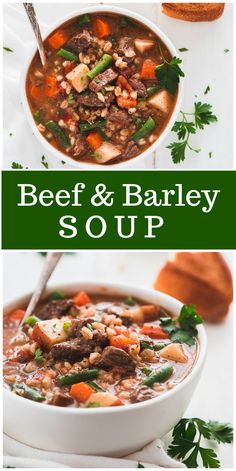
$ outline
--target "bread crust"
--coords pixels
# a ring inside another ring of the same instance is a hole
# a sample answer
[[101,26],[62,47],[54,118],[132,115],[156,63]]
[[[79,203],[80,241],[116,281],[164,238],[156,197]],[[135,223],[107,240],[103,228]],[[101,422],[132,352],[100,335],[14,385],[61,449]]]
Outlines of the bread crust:
[[185,21],[196,22],[213,21],[219,18],[223,14],[225,3],[162,3],[162,9],[163,13],[170,17],[178,19]]
[[[191,253],[178,253],[173,261],[168,261],[161,270],[156,279],[154,285],[155,288],[178,299],[186,304],[190,303],[195,304],[200,315],[206,320],[210,322],[219,322],[223,320],[227,314],[231,302],[233,298],[233,289],[231,272],[221,254],[217,253],[194,253],[194,255]],[[207,261],[207,265],[204,266],[204,259],[209,255],[211,259]],[[194,260],[196,263],[195,269],[193,269]]]

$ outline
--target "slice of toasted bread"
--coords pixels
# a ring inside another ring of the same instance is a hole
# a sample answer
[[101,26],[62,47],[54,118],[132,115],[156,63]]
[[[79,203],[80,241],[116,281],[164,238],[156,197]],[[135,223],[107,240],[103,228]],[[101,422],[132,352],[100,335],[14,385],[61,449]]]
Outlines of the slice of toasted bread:
[[168,261],[161,270],[156,279],[154,285],[155,288],[176,298],[186,304],[190,303],[195,304],[200,315],[206,320],[213,322],[220,322],[226,315],[233,298],[233,289],[231,273],[224,259],[221,254],[213,252],[181,252],[176,254],[173,260]]
[[223,13],[225,4],[223,3],[162,3],[162,9],[163,13],[167,15],[174,18],[186,21],[196,22],[205,21],[213,21],[220,17]]

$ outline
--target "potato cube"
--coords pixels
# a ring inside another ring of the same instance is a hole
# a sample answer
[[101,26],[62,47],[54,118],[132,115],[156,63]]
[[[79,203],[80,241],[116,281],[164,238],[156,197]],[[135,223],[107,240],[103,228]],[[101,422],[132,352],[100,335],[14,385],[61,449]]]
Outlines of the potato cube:
[[41,346],[45,348],[50,349],[53,345],[67,340],[68,336],[66,329],[64,331],[63,326],[64,322],[70,320],[64,316],[62,319],[52,319],[38,322],[34,325],[33,330],[32,336],[35,341]]
[[89,67],[88,69],[87,65],[80,63],[82,64],[77,65],[71,72],[66,75],[67,80],[68,80],[78,93],[79,93],[86,89],[89,83],[89,77],[88,79],[87,74],[89,71]]

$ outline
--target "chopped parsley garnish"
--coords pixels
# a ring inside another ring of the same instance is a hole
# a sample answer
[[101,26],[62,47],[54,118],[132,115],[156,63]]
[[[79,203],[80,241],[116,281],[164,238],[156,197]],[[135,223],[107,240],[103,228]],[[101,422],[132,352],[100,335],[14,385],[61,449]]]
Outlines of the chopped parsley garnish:
[[164,56],[160,46],[160,51],[163,61],[163,63],[157,66],[155,70],[155,74],[158,80],[158,84],[164,89],[170,93],[174,95],[176,93],[180,79],[180,77],[184,77],[184,73],[179,66],[182,62],[182,60],[174,56],[169,63]]
[[143,466],[139,461],[137,467],[138,468],[145,468],[145,466]]
[[54,291],[54,293],[53,291],[49,297],[49,301],[53,300],[57,300],[64,299],[65,296],[63,295],[65,294],[60,291]]
[[69,329],[70,329],[71,323],[70,321],[65,321],[63,324],[63,329],[65,333],[68,333]]
[[14,169],[23,169],[24,167],[20,164],[16,162],[12,162],[11,168]]
[[45,156],[43,155],[41,160],[41,164],[47,169],[48,169],[48,164],[45,159]]
[[35,351],[35,360],[38,364],[42,364],[44,360],[43,355],[43,353],[41,349],[39,348],[38,347]]
[[132,306],[136,304],[132,296],[127,296],[129,297],[125,298],[123,302],[127,305],[128,305]]
[[230,50],[226,48],[227,49],[224,49],[225,54],[226,53],[230,52]]
[[195,337],[197,336],[198,332],[196,328],[197,325],[203,322],[201,317],[197,313],[195,306],[190,304],[183,305],[183,306],[177,319],[175,320],[170,317],[163,317],[160,319],[162,328],[164,331],[170,335],[170,340],[175,343],[185,343],[190,346],[195,345]]
[[96,402],[91,402],[87,404],[86,407],[87,408],[91,408],[100,407],[100,403]]
[[212,158],[213,154],[211,150],[209,153],[209,158]]
[[[199,153],[201,149],[197,149],[192,147],[189,143],[189,139],[191,134],[196,134],[196,131],[199,129],[203,130],[205,126],[218,121],[217,117],[213,114],[211,105],[206,103],[196,102],[194,104],[194,113],[189,113],[180,111],[182,117],[182,121],[176,121],[171,130],[177,134],[177,141],[173,142],[166,147],[171,150],[171,154],[173,162],[177,164],[185,160],[186,156],[186,150],[189,149],[195,153]],[[191,116],[192,120],[188,121],[188,116]]]
[[214,421],[205,422],[204,420],[197,418],[184,419],[186,418],[180,420],[178,424],[174,427],[172,435],[172,442],[166,451],[172,458],[176,458],[178,459],[189,468],[197,468],[200,460],[203,467],[210,468],[219,468],[220,464],[216,452],[211,448],[207,448],[203,446],[202,438],[203,439],[216,441],[218,443],[231,443],[233,440],[233,430],[231,424]]
[[86,326],[90,331],[93,331],[93,328],[91,324],[89,323],[87,323]]
[[185,52],[189,51],[187,48],[183,47],[181,48],[179,48],[180,53],[181,52]]
[[13,53],[14,52],[11,48],[4,46],[3,45],[3,50],[7,52],[12,52]]
[[69,105],[71,105],[73,103],[74,99],[73,93],[71,92],[70,92],[67,99]]
[[12,137],[13,135],[13,133],[11,131],[9,134],[9,137]]
[[210,90],[210,86],[208,85],[205,90],[204,93],[205,96]]

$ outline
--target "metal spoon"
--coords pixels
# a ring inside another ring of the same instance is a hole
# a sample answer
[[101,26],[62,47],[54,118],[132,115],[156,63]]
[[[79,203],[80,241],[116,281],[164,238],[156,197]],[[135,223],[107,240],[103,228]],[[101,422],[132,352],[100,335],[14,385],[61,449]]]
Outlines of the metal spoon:
[[21,327],[25,320],[27,318],[32,314],[45,288],[47,283],[57,264],[63,254],[63,252],[51,252],[47,254],[44,266],[34,292],[31,298],[23,318],[20,323],[19,328]]
[[45,51],[41,34],[39,25],[37,19],[33,4],[31,3],[23,3],[25,9],[30,22],[35,35],[38,47],[41,62],[44,68],[46,65],[46,60],[47,62]]

